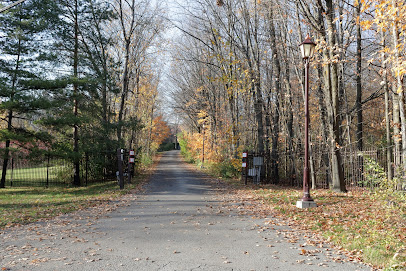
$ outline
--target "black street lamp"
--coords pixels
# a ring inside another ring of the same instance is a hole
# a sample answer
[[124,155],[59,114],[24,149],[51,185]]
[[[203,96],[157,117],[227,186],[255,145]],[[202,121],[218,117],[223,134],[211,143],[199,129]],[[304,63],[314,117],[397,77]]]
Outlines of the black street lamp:
[[312,41],[308,34],[306,38],[300,46],[301,51],[305,66],[305,156],[304,161],[303,184],[303,198],[297,202],[296,206],[299,208],[317,207],[317,205],[311,197],[310,195],[309,178],[309,129],[308,131],[309,123],[309,112],[308,103],[309,81],[309,68],[310,58],[312,58],[314,54],[316,44]]

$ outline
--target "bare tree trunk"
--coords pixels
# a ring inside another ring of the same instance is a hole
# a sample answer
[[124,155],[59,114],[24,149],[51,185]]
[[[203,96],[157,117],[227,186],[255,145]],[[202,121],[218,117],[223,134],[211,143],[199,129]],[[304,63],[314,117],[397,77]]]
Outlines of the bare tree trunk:
[[[3,157],[2,174],[0,182],[0,188],[5,188],[5,187],[7,168],[10,156],[10,146],[11,142],[10,138],[6,138],[4,153]],[[10,96],[10,101],[14,101],[14,98],[16,90],[16,85],[20,68],[21,50],[21,39],[19,39],[17,53],[16,65],[14,70],[14,74],[12,84],[12,92]],[[12,124],[14,113],[12,108],[11,107],[8,111],[7,118],[7,130],[10,134],[11,133],[13,128]]]
[[[329,63],[330,73],[330,89],[328,89],[328,98],[331,98],[327,102],[327,108],[330,113],[330,124],[329,122],[330,130],[330,144],[332,160],[331,161],[332,189],[336,191],[343,192],[347,191],[345,187],[344,176],[341,159],[340,146],[339,113],[338,73],[337,70],[337,64],[335,63]],[[326,19],[329,50],[328,51],[328,60],[331,62],[335,56],[335,34],[334,17],[333,0],[326,0],[327,14]]]
[[125,52],[124,69],[122,79],[123,77],[123,83],[122,88],[120,105],[118,117],[117,135],[117,139],[119,143],[120,144],[122,136],[122,124],[123,116],[125,108],[125,102],[126,100],[129,87],[129,73],[130,49],[130,45],[131,41],[130,40],[126,40]]
[[[390,130],[389,104],[389,92],[387,76],[386,57],[385,52],[382,52],[381,56],[382,70],[382,75],[383,85],[385,96],[385,112],[386,134],[386,148],[387,170],[387,176],[388,180],[392,180],[393,176],[392,151],[392,140]],[[384,32],[381,30],[380,35],[381,33],[381,40],[382,48],[385,48],[386,45]]]
[[[403,78],[398,71],[395,75],[397,86],[396,91],[399,95],[398,99],[399,103],[399,108],[401,128],[401,133],[402,145],[401,154],[402,160],[403,170],[406,170],[406,125],[405,102],[405,95],[403,87]],[[396,61],[396,66],[400,68],[400,61],[399,40],[399,31],[398,22],[395,20],[392,27],[393,43],[393,48],[395,53]],[[397,3],[393,0],[392,1],[393,7],[397,7]]]
[[75,157],[74,158],[74,178],[73,183],[76,187],[81,185],[80,176],[80,168],[79,145],[79,140],[78,123],[77,125],[78,117],[78,82],[77,84],[78,76],[78,60],[79,56],[78,54],[79,48],[78,39],[79,34],[78,15],[78,2],[79,1],[75,0],[74,29],[75,27],[74,42],[74,53],[73,58],[74,64],[73,62],[74,78],[73,90],[74,100],[74,110],[73,108],[75,118],[75,122],[73,126],[73,138],[74,144],[73,149]]
[[401,163],[401,129],[400,117],[399,98],[399,94],[397,93],[396,84],[393,84],[393,91],[392,98],[393,110],[392,115],[393,113],[393,123],[394,145],[394,150],[395,154],[394,159],[394,163],[395,167],[400,165]]
[[257,125],[257,152],[262,153],[264,152],[264,135],[263,114],[263,110],[262,112],[263,104],[263,100],[260,81],[259,72],[255,72],[255,73],[254,77],[251,77],[253,82],[252,91],[254,102],[254,107],[255,117]]
[[[319,108],[321,121],[321,128],[323,141],[322,142],[322,149],[325,150],[327,149],[326,146],[328,146],[328,127],[327,120],[328,118],[327,113],[327,109],[325,103],[325,101],[322,84],[322,68],[318,66],[317,71],[319,81],[317,89],[317,92]],[[330,161],[329,156],[327,151],[323,151],[322,156],[323,157],[321,157],[325,167],[326,182],[328,186],[332,186],[330,172]]]
[[361,26],[359,22],[360,15],[361,9],[361,2],[359,2],[355,9],[356,9],[356,17],[358,22],[356,25],[357,46],[356,59],[357,59],[356,66],[356,106],[355,104],[357,115],[357,147],[358,151],[363,151],[363,122],[362,99],[362,84],[361,80],[362,70],[362,48],[361,43],[362,39],[361,32]]
[[[362,97],[362,41],[360,20],[361,6],[361,1],[355,8],[356,22],[357,20],[356,27],[356,37],[357,43],[356,60],[357,58],[356,65],[356,100],[355,105],[357,116],[357,130],[356,134],[357,144],[357,148],[358,152],[363,152],[363,120]],[[363,165],[364,163],[364,159],[362,155],[357,156],[359,168],[357,169],[358,179],[363,181],[364,175],[364,169]]]
[[[121,99],[118,117],[117,137],[119,144],[121,144],[122,134],[122,124],[123,116],[125,108],[125,103],[129,89],[130,71],[129,72],[130,58],[130,53],[133,36],[135,29],[136,12],[135,7],[135,0],[128,1],[124,1],[128,6],[127,11],[123,5],[123,0],[118,0],[118,6],[119,18],[121,25],[121,29],[125,45],[125,53],[122,80]],[[125,13],[130,12],[129,16]],[[127,21],[127,18],[130,18],[130,21]]]
[[274,184],[279,184],[279,169],[278,165],[279,161],[279,155],[278,146],[280,127],[279,118],[280,120],[280,116],[279,109],[280,111],[279,100],[279,96],[281,92],[281,85],[280,81],[281,73],[281,68],[278,50],[278,46],[276,42],[276,34],[275,27],[273,21],[273,12],[271,7],[269,10],[270,40],[271,40],[271,47],[273,51],[273,55],[272,55],[274,74],[275,72],[274,80],[275,92],[273,96],[274,101],[275,105],[275,109],[273,115],[273,120],[272,139],[271,162],[271,179]]

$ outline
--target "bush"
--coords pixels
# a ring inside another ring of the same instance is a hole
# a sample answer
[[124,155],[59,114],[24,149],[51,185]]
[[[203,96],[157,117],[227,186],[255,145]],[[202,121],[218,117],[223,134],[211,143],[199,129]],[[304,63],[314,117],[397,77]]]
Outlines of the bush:
[[153,160],[152,156],[146,154],[142,154],[141,156],[140,163],[143,165],[141,166],[147,167],[153,164]]
[[178,136],[178,139],[181,150],[181,153],[184,157],[187,162],[191,163],[195,163],[196,161],[193,154],[190,150],[188,146],[188,142],[186,137],[183,133]]
[[239,161],[238,159],[228,159],[221,162],[215,162],[210,164],[209,167],[209,171],[214,175],[219,176],[225,178],[232,178],[236,177],[240,175],[240,173],[239,162],[237,168],[234,160],[238,160]]
[[161,144],[159,148],[158,147],[158,152],[162,152],[167,151],[174,150],[174,143],[168,142],[170,143],[167,143]]
[[[399,190],[399,185],[402,181],[400,178],[396,177],[391,180],[389,180],[386,176],[385,170],[374,160],[370,158],[366,157],[364,161],[365,161],[365,174],[364,172],[365,180],[361,183],[370,188],[373,193],[374,197],[378,200],[382,200],[386,202],[391,207],[399,209],[403,212],[406,210],[406,195],[403,190]],[[405,176],[401,174],[397,175]]]
[[375,187],[380,185],[385,178],[386,180],[386,173],[383,167],[382,167],[374,160],[368,157],[364,157],[364,179],[359,181],[359,183],[363,186],[368,187],[372,190]]

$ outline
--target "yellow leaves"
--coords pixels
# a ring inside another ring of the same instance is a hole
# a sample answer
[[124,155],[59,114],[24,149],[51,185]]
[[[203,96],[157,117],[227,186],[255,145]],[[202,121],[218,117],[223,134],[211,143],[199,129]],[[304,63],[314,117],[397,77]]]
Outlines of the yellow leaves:
[[204,86],[202,86],[196,89],[196,93],[200,93],[201,92],[204,90]]
[[199,124],[203,124],[207,121],[208,115],[208,113],[204,110],[200,110],[197,115],[198,117],[198,122]]
[[163,119],[163,117],[164,116],[160,115],[153,120],[153,125],[151,133],[151,138],[154,143],[158,146],[167,138],[169,137],[171,132],[170,129],[167,124]]
[[[370,20],[367,20],[359,22],[361,26],[363,29],[364,30],[369,30],[372,26],[374,23],[374,22]],[[357,20],[358,22],[358,17]]]

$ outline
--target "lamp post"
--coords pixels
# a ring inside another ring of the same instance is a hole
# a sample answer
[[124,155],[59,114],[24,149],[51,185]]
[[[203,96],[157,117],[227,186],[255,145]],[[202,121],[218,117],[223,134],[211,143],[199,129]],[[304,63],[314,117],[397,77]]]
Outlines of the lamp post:
[[310,195],[309,176],[309,129],[308,131],[309,123],[309,112],[308,103],[309,81],[309,67],[310,59],[314,54],[316,44],[312,41],[308,34],[306,38],[300,46],[302,57],[304,61],[305,67],[305,154],[304,161],[303,184],[303,196],[301,200],[297,201],[296,207],[300,208],[304,208],[317,207],[317,205],[311,197]]

